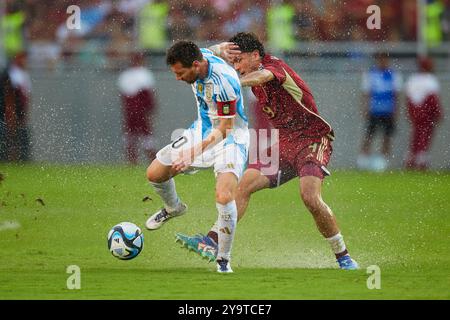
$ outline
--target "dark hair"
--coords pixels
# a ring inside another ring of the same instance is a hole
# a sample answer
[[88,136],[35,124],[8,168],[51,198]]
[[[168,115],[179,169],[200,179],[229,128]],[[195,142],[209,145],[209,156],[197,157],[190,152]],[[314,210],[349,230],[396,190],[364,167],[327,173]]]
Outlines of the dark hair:
[[194,43],[190,41],[186,41],[182,40],[177,42],[170,47],[167,51],[166,60],[167,65],[173,65],[179,62],[185,67],[191,67],[194,61],[200,61],[204,58],[198,46]]
[[233,36],[229,41],[234,43],[238,45],[241,52],[252,52],[256,50],[258,51],[260,56],[264,58],[265,52],[265,50],[263,45],[259,40],[257,36],[253,33],[240,32]]

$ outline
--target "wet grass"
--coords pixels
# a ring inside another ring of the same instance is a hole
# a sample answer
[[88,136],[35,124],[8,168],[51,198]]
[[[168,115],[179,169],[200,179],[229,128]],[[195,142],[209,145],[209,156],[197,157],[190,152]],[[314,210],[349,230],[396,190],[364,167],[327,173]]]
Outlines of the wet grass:
[[[144,251],[132,261],[118,261],[107,251],[106,238],[109,228],[121,221],[131,221],[143,227],[146,219],[161,206],[161,202],[146,183],[144,167],[95,166],[13,165],[1,164],[0,169],[3,179],[0,183],[0,245],[2,249],[0,268],[0,299],[303,299],[449,299],[450,270],[449,245],[450,226],[448,222],[450,185],[450,174],[436,172],[427,174],[396,172],[374,174],[339,170],[326,180],[323,187],[323,197],[335,213],[350,252],[362,267],[358,272],[339,271],[328,246],[317,231],[311,218],[298,197],[298,181],[292,181],[276,190],[264,190],[254,195],[246,215],[238,227],[233,252],[233,275],[216,275],[214,264],[206,262],[174,242],[174,232],[195,233],[206,232],[217,216],[214,201],[214,178],[212,172],[202,172],[193,176],[179,176],[176,180],[180,196],[189,206],[189,213],[170,222],[157,232],[145,231]],[[81,271],[81,290],[68,290],[66,283],[69,275],[66,271],[69,265],[78,265]],[[381,289],[368,290],[366,267],[377,265],[381,271]]]

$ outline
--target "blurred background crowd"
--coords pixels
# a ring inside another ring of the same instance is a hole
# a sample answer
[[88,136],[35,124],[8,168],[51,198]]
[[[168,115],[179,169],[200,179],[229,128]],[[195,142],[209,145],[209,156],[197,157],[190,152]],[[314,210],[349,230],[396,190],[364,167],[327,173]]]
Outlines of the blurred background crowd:
[[[167,71],[164,52],[174,40],[189,39],[204,47],[229,39],[239,31],[254,32],[264,43],[268,52],[281,56],[309,83],[319,104],[319,110],[333,124],[337,134],[335,165],[342,168],[355,167],[362,169],[395,167],[420,168],[450,168],[450,133],[447,114],[450,96],[450,0],[163,0],[0,0],[0,162],[4,161],[107,162],[127,161],[136,165],[144,154],[150,160],[159,148],[170,139],[172,131],[182,124],[189,125],[193,115],[189,90],[176,82]],[[380,10],[380,29],[367,28],[368,18],[375,12],[370,9],[373,4]],[[251,122],[255,125],[262,121],[251,105],[254,98],[248,90],[246,94]],[[370,145],[380,130],[383,136],[379,153]],[[124,154],[118,147],[121,136]],[[433,135],[438,142],[431,145]]]
[[[52,1],[32,0],[7,0],[2,2],[3,15],[1,23],[5,49],[9,57],[27,47],[31,61],[51,63],[61,58],[69,58],[75,53],[87,52],[99,49],[109,57],[118,58],[131,49],[156,50],[164,50],[170,40],[193,39],[197,41],[211,41],[226,40],[238,31],[245,30],[254,32],[273,49],[284,50],[292,50],[306,42],[327,41],[373,41],[404,42],[417,41],[417,0],[399,0],[395,1],[383,0],[354,0],[350,1],[332,0],[125,0],[56,0]],[[426,14],[427,18],[426,38],[430,46],[438,45],[443,41],[450,41],[450,0],[425,0],[427,4]],[[373,4],[379,5],[382,15],[382,28],[376,31],[367,29],[366,22],[368,17],[367,8]],[[81,10],[81,30],[68,30],[65,23],[70,15],[66,9],[72,5],[77,5]]]

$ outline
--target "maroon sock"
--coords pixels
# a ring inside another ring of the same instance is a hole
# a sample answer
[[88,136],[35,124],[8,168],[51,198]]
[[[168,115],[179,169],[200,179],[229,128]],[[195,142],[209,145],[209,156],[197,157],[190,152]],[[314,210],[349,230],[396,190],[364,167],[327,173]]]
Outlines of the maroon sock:
[[343,251],[343,252],[336,254],[335,255],[337,259],[338,259],[348,254],[347,248],[346,250]]
[[215,241],[217,244],[218,242],[218,235],[217,233],[213,231],[209,231],[207,235],[209,237]]

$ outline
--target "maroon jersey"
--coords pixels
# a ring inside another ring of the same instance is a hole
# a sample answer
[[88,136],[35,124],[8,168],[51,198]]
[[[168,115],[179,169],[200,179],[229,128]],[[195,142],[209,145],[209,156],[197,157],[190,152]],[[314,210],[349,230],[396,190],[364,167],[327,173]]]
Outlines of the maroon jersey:
[[131,133],[150,134],[152,130],[151,129],[151,115],[155,106],[154,97],[152,91],[149,89],[145,90],[141,90],[137,93],[133,95],[122,95],[124,117],[125,119],[125,132]]
[[411,75],[406,84],[406,94],[408,105],[408,111],[411,121],[416,124],[431,124],[438,121],[442,118],[442,109],[439,96],[440,89],[440,85],[435,75],[423,72]]
[[408,111],[410,119],[414,123],[428,123],[432,124],[438,121],[442,118],[442,114],[439,97],[435,94],[430,94],[424,99],[422,103],[414,103],[412,99],[408,97],[407,99],[408,103]]
[[257,98],[258,102],[257,107],[259,112],[264,113],[272,124],[274,128],[279,129],[280,139],[293,139],[301,137],[318,137],[327,136],[333,141],[333,131],[331,127],[319,114],[311,91],[305,82],[283,61],[273,56],[265,54],[261,64],[261,68],[271,71],[275,78],[271,81],[259,86],[252,87],[253,92]]

